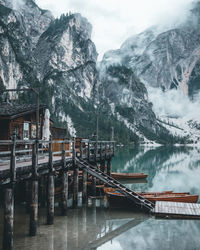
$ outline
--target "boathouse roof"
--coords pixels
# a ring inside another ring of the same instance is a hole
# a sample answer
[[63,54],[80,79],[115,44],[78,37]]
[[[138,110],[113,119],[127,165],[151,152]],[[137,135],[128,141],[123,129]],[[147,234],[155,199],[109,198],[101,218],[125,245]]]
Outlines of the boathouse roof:
[[[0,103],[0,119],[12,119],[21,116],[31,113],[36,112],[36,108],[37,108],[36,104],[20,104],[12,103],[2,102],[4,103]],[[46,108],[46,105],[41,104],[39,108],[41,109],[39,110]]]

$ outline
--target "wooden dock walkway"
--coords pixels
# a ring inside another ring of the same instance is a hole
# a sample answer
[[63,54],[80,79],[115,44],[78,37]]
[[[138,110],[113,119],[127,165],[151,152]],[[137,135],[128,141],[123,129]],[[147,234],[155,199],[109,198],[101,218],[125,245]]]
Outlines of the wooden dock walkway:
[[[4,151],[0,152],[0,158],[1,162],[0,169],[0,195],[4,194],[3,204],[4,208],[3,244],[3,250],[12,250],[14,246],[13,244],[14,220],[14,200],[17,187],[22,186],[20,195],[26,203],[28,212],[30,213],[29,236],[35,236],[37,232],[38,220],[38,213],[39,203],[47,206],[47,225],[53,224],[54,220],[55,183],[55,179],[59,180],[59,186],[61,190],[60,201],[61,215],[67,215],[68,206],[69,184],[69,180],[73,182],[71,193],[73,198],[73,207],[77,208],[78,204],[79,180],[79,160],[84,160],[93,167],[105,170],[109,176],[111,172],[111,161],[114,154],[114,141],[93,141],[86,139],[73,138],[69,140],[65,139],[56,141],[51,138],[49,141],[39,140],[16,140],[16,135],[14,134],[11,140],[0,140],[0,145],[7,147],[9,151]],[[82,203],[86,203],[87,199],[87,182],[88,176],[86,171],[83,171],[81,184],[82,198]],[[92,177],[94,193],[96,188],[96,178]],[[72,176],[69,177],[69,170],[72,170]],[[42,148],[45,144],[45,150]]]
[[154,209],[153,212],[154,213],[156,217],[165,218],[170,218],[189,219],[200,219],[200,204],[194,203],[187,203],[175,202],[171,202],[157,201]]

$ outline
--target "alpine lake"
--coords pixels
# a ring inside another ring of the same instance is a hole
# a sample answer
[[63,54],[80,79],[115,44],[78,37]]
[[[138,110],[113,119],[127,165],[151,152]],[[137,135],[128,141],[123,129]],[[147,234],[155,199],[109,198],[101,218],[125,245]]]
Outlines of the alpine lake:
[[[154,216],[129,210],[117,209],[108,209],[105,199],[88,199],[88,205],[81,205],[81,192],[80,195],[79,207],[76,209],[69,208],[68,216],[60,216],[60,211],[57,203],[55,211],[54,225],[46,226],[46,212],[45,208],[39,208],[39,223],[37,236],[33,237],[28,237],[29,217],[25,212],[25,205],[16,205],[15,209],[14,226],[14,250],[64,250],[87,249],[112,250],[148,250],[196,250],[200,249],[200,220],[155,219]],[[200,194],[200,148],[190,147],[150,147],[130,148],[122,147],[116,149],[115,156],[112,161],[112,172],[143,172],[148,174],[146,181],[126,183],[127,186],[135,191],[157,191],[172,190],[175,192],[189,192],[192,194]],[[0,249],[2,245],[2,235],[3,209],[0,207]]]

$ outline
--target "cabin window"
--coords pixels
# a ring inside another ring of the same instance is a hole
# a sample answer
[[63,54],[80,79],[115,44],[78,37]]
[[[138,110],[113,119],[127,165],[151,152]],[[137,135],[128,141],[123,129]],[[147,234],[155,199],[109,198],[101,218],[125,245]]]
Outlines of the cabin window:
[[24,140],[28,140],[29,138],[29,123],[24,123],[23,126],[23,138]]

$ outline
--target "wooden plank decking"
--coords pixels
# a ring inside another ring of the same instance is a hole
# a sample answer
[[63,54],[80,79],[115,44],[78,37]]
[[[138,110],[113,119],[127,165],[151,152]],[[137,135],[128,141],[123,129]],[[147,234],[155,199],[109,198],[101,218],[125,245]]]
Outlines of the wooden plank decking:
[[154,209],[153,212],[154,213],[156,217],[169,218],[196,219],[200,219],[200,204],[194,203],[187,203],[175,202],[171,202],[157,201]]

